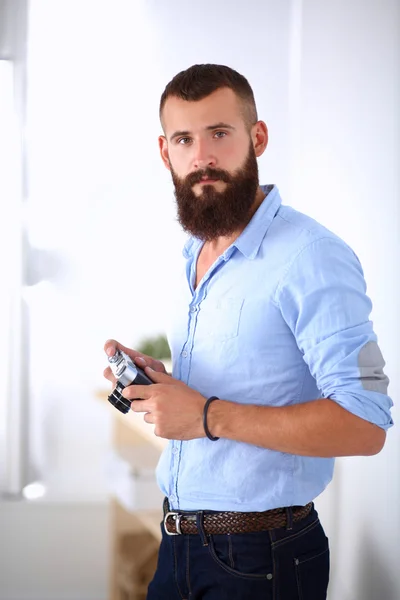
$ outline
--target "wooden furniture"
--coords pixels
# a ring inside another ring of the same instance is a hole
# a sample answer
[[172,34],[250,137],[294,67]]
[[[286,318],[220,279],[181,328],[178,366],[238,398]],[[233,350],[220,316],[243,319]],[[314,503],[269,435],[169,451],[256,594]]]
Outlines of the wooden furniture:
[[[161,501],[158,509],[127,509],[117,496],[111,495],[110,503],[111,517],[111,549],[110,600],[145,600],[147,587],[154,573],[158,552],[159,542],[161,538],[160,523],[162,519]],[[113,417],[113,448],[118,454],[119,450],[126,455],[129,448],[134,451],[130,454],[135,455],[134,449],[140,447],[141,456],[147,450],[156,463],[167,441],[154,435],[154,426],[143,422],[143,414],[135,414],[131,412],[125,415],[115,409],[109,404]],[[107,400],[108,392],[100,392],[99,397],[103,400]],[[140,469],[141,464],[132,464],[132,471]]]

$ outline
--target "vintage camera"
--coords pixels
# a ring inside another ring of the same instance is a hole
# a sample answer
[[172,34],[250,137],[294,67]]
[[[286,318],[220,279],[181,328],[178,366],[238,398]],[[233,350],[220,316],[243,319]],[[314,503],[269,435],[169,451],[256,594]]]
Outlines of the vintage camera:
[[129,356],[124,352],[117,349],[113,357],[107,357],[112,371],[117,381],[116,386],[108,397],[109,402],[116,408],[124,414],[128,413],[131,407],[131,401],[122,396],[122,390],[126,387],[133,384],[146,385],[153,384],[152,380],[147,376],[143,370],[136,366]]

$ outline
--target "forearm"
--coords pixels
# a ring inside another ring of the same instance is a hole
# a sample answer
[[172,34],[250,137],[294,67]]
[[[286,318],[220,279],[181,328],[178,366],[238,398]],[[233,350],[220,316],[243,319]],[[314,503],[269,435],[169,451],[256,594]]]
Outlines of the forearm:
[[208,414],[208,425],[212,435],[248,443],[254,445],[292,454],[308,456],[329,457],[376,454],[382,449],[386,435],[384,430],[354,415],[329,399],[319,399],[311,402],[281,407],[273,407],[237,404],[229,401],[217,400],[211,404]]

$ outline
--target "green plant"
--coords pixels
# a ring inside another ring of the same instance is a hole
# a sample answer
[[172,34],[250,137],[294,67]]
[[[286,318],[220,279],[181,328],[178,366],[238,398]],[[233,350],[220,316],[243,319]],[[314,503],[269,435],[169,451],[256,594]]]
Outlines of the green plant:
[[162,334],[158,335],[158,336],[150,338],[144,338],[137,347],[138,351],[150,356],[156,359],[165,359],[171,357],[171,353],[166,336]]

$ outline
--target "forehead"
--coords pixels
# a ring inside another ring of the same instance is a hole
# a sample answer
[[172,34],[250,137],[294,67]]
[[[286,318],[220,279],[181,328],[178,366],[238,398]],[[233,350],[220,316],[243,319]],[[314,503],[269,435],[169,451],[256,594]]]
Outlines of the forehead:
[[163,124],[166,135],[176,130],[183,130],[192,131],[204,128],[214,123],[224,122],[239,128],[241,124],[244,128],[244,121],[241,103],[234,92],[229,88],[222,88],[214,92],[208,96],[198,101],[187,101],[174,96],[168,98],[165,103],[162,115]]

